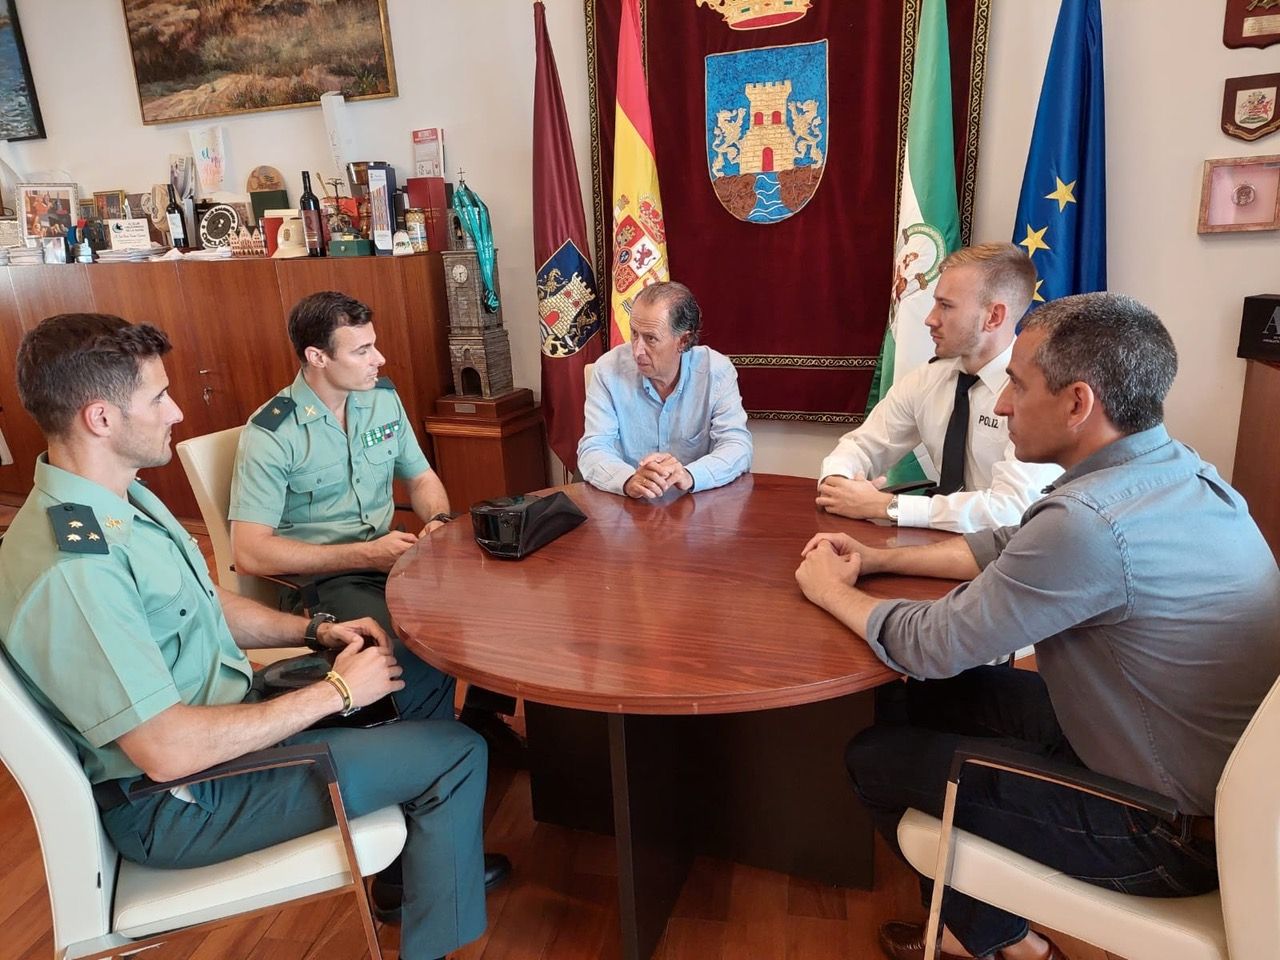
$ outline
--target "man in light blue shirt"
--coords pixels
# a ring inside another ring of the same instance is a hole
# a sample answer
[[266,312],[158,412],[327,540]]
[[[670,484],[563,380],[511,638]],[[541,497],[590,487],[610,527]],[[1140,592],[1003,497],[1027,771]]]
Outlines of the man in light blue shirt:
[[673,487],[688,492],[726,485],[751,467],[752,441],[737,384],[736,370],[726,356],[698,344],[702,313],[690,290],[681,283],[665,282],[646,287],[634,300],[630,320],[632,342],[613,348],[596,365],[585,403],[585,431],[578,448],[579,467],[585,480],[601,490],[636,498],[655,499]]

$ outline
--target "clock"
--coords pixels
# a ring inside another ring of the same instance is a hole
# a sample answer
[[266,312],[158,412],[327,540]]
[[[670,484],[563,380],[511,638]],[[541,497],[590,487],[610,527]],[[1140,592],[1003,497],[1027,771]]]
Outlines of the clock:
[[466,283],[469,277],[469,273],[467,268],[464,264],[458,263],[453,266],[451,270],[451,277],[456,284],[462,284]]
[[212,248],[228,246],[232,237],[240,227],[240,217],[235,208],[227,204],[215,204],[204,213],[199,226],[199,235],[203,248]]

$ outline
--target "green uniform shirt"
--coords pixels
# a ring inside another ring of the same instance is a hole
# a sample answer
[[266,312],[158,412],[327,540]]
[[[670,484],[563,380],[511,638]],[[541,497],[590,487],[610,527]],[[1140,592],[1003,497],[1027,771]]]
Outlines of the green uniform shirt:
[[91,782],[138,776],[141,772],[113,741],[176,703],[215,705],[242,702],[252,680],[252,668],[232,637],[198,546],[158,499],[135,480],[125,501],[93,481],[49,465],[44,454],[37,460],[34,487],[0,544],[0,643],[37,702],[46,709],[73,743]]
[[404,408],[390,381],[383,378],[374,389],[350,392],[346,401],[346,431],[299,373],[291,385],[277,398],[264,405],[244,429],[240,437],[230,498],[229,519],[266,525],[284,536],[322,545],[374,540],[389,532],[394,510],[392,476],[409,480],[430,469]]

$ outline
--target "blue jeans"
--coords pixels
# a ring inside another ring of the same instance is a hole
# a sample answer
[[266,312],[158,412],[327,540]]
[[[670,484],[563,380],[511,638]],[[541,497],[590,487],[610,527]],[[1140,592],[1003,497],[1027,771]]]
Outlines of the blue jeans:
[[[1035,673],[1002,667],[979,667],[951,679],[890,686],[878,699],[877,723],[854,738],[847,748],[846,763],[858,795],[871,812],[878,829],[899,856],[896,828],[907,807],[941,818],[948,772],[956,748],[996,744],[1083,767],[1057,723],[1043,680]],[[1155,817],[1091,795],[988,768],[970,766],[962,773],[954,825],[1089,883],[1141,896],[1174,897],[1202,894],[1218,887],[1214,843],[1177,835]],[[943,901],[942,920],[970,953],[982,958],[1025,937],[1028,921],[948,888]],[[928,905],[933,882],[921,878],[922,901]]]

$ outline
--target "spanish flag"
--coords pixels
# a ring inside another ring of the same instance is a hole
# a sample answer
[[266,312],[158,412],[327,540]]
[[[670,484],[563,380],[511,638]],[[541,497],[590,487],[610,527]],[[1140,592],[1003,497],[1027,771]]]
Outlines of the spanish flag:
[[611,347],[630,341],[630,305],[642,287],[669,279],[665,235],[642,50],[638,0],[623,0],[619,39],[613,180],[613,250],[611,288]]

